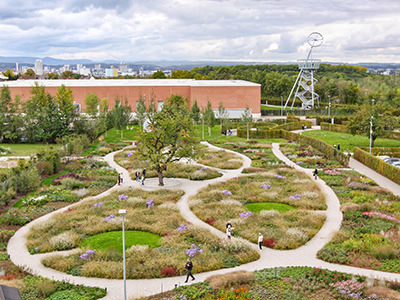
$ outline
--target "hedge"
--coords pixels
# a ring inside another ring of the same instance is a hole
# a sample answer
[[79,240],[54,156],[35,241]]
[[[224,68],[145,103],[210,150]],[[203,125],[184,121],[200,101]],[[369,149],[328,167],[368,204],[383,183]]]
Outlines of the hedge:
[[392,157],[400,157],[400,147],[373,147],[372,150],[372,154],[376,156],[381,156],[386,155]]
[[324,122],[327,123],[331,123],[331,119],[334,118],[335,125],[336,124],[341,124],[345,121],[349,121],[349,117],[347,116],[334,116],[330,117],[326,116],[317,116],[316,119],[316,124],[318,125],[322,125],[320,124]]
[[354,158],[384,176],[399,184],[400,184],[400,168],[394,166],[382,160],[362,149],[355,146],[354,151]]
[[[282,129],[277,129],[275,128],[271,130],[264,129],[250,130],[249,133],[249,138],[283,138],[289,140],[294,140],[300,143],[306,144],[310,145],[326,155],[330,159],[336,160],[345,166],[348,166],[349,157],[329,144],[325,142],[318,139],[312,137],[306,136]],[[246,128],[238,128],[237,135],[239,137],[247,138],[247,133]],[[289,123],[286,125],[290,125],[293,123]],[[296,125],[301,124],[297,122]]]
[[346,133],[350,133],[347,127],[348,126],[343,125],[333,124],[322,122],[320,123],[321,129],[322,130],[324,130],[337,132]]

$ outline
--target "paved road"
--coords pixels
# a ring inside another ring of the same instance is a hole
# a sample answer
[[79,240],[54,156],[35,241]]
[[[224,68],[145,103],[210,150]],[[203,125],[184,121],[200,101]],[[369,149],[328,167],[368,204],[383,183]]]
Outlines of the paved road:
[[[326,221],[320,231],[308,243],[297,249],[282,251],[264,248],[259,260],[233,268],[213,271],[196,274],[196,282],[201,281],[214,274],[221,274],[238,270],[252,271],[275,267],[298,266],[307,266],[324,268],[332,270],[362,275],[375,278],[384,278],[388,280],[400,280],[400,274],[380,272],[346,266],[327,263],[316,258],[317,252],[331,239],[333,235],[340,227],[342,219],[339,201],[334,192],[319,178],[316,182],[326,197],[327,204],[326,217]],[[9,242],[7,250],[13,263],[21,267],[25,267],[32,273],[55,280],[62,280],[77,284],[107,288],[108,294],[102,299],[109,300],[118,300],[123,299],[123,280],[117,280],[81,277],[69,275],[43,266],[40,261],[44,257],[55,253],[30,255],[26,247],[26,235],[32,227],[50,218],[56,213],[64,211],[69,208],[65,207],[35,220],[18,230]],[[251,165],[250,158],[234,152],[244,160],[242,168],[235,170],[224,170],[222,177],[200,182],[181,179],[171,179],[170,188],[178,188],[184,190],[185,194],[177,204],[181,213],[186,220],[197,226],[205,228],[222,239],[226,238],[224,233],[197,218],[189,208],[188,201],[189,197],[196,194],[201,188],[213,183],[225,181],[234,177],[247,175],[241,174],[242,169]],[[128,298],[147,296],[172,289],[177,285],[183,284],[184,276],[155,279],[127,280],[127,286]],[[142,186],[131,180],[128,171],[115,163],[114,156],[118,151],[105,155],[105,160],[119,172],[123,174],[124,182],[121,186],[115,186],[109,190],[99,195],[81,200],[79,203],[93,199],[99,199],[114,191],[129,188]],[[312,171],[302,168],[286,158],[279,149],[279,144],[273,144],[273,153],[280,159],[290,166],[297,169],[312,178]],[[158,188],[155,181],[147,181],[143,189],[151,189]],[[241,240],[256,249],[257,245]],[[69,255],[72,251],[66,251],[61,254]],[[217,148],[207,144],[210,148]],[[166,178],[167,189],[169,184]],[[79,205],[76,203],[69,206]]]

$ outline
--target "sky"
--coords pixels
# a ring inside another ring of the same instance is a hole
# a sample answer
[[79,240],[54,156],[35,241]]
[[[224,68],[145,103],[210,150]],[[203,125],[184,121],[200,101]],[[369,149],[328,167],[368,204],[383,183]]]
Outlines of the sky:
[[313,49],[313,57],[324,61],[353,63],[362,62],[385,62],[400,63],[400,0],[322,0],[318,1],[300,0],[121,0],[0,0],[0,56],[16,56],[51,57],[65,59],[117,60],[126,62],[172,60],[208,61],[212,60],[227,61],[249,61],[280,62],[293,61],[306,57],[310,47],[305,41],[311,32],[320,32],[325,40],[320,47]]

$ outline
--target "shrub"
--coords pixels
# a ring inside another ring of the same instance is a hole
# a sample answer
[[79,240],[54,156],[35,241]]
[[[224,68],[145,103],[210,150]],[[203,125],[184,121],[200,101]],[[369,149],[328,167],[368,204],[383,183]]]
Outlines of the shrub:
[[160,271],[160,275],[163,277],[168,277],[177,276],[179,274],[175,266],[164,266]]
[[235,267],[240,265],[239,261],[234,257],[230,256],[227,256],[223,258],[222,262],[224,267],[226,268],[230,268]]
[[274,248],[276,244],[275,240],[273,239],[263,239],[263,246],[271,248]]
[[45,300],[77,300],[75,299],[84,300],[90,300],[91,298],[87,296],[83,296],[81,295],[77,292],[71,289],[69,290],[59,291],[53,294]]
[[206,280],[211,286],[211,287],[215,289],[220,288],[226,288],[239,284],[246,284],[251,282],[255,280],[257,276],[253,273],[245,271],[237,271],[231,273],[218,275],[214,275],[207,278]]
[[377,246],[373,246],[371,250],[371,253],[375,258],[380,259],[394,259],[398,257],[399,251],[391,245],[375,245]]
[[61,164],[61,160],[59,152],[51,148],[49,149],[44,149],[37,153],[36,158],[38,162],[46,162],[50,164],[51,166],[51,173],[46,175],[49,175],[57,173],[59,169]]
[[19,193],[25,194],[39,186],[40,182],[40,177],[36,168],[32,167],[27,169],[20,171],[20,173],[15,176],[14,179],[15,190]]
[[0,189],[0,206],[7,205],[9,204],[10,198],[6,191]]
[[76,233],[70,232],[65,232],[51,238],[50,241],[51,245],[53,246],[54,250],[68,250],[74,248],[76,244],[79,239],[79,237]]
[[53,173],[53,166],[50,162],[46,161],[40,161],[36,163],[36,168],[37,168],[40,175],[52,175]]

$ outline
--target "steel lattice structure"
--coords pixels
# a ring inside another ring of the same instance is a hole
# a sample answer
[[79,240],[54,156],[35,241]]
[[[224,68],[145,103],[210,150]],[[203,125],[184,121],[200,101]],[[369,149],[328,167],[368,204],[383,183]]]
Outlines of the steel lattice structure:
[[307,42],[311,47],[308,54],[306,59],[302,59],[298,60],[298,65],[300,70],[292,89],[286,102],[284,108],[285,110],[292,97],[294,91],[295,91],[291,108],[292,109],[294,105],[296,98],[301,100],[303,109],[309,109],[314,107],[315,101],[318,101],[319,105],[319,95],[315,92],[314,87],[317,81],[314,77],[314,71],[318,69],[320,64],[320,59],[313,59],[311,55],[314,47],[320,47],[323,41],[323,36],[317,32],[313,32],[307,37]]

